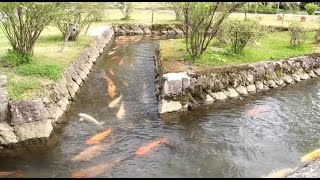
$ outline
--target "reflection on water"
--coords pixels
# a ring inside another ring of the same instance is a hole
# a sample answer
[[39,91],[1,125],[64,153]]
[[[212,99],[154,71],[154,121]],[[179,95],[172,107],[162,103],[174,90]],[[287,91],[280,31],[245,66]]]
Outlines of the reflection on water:
[[[0,171],[21,170],[26,177],[60,177],[83,176],[110,177],[260,177],[267,174],[275,169],[293,167],[297,166],[302,155],[319,147],[320,114],[319,110],[320,98],[320,82],[318,78],[244,98],[212,105],[195,109],[189,112],[165,114],[161,117],[158,115],[154,80],[154,50],[158,47],[159,41],[140,36],[128,38],[119,37],[104,53],[97,62],[67,114],[67,122],[58,135],[60,141],[52,147],[40,153],[25,153],[23,157],[15,158],[1,158]],[[85,113],[104,123],[101,129],[92,124],[79,121],[78,113]],[[99,135],[99,144],[94,148],[90,148],[86,141],[91,137],[110,128],[112,132],[105,136]],[[139,147],[147,148],[139,151],[143,156],[134,155]],[[115,86],[114,92],[107,91],[111,83]],[[166,142],[157,143],[160,137],[165,137]],[[85,160],[75,162],[76,158]],[[122,95],[118,102],[113,102]],[[124,112],[119,114],[121,107]],[[113,105],[109,107],[112,101]]]

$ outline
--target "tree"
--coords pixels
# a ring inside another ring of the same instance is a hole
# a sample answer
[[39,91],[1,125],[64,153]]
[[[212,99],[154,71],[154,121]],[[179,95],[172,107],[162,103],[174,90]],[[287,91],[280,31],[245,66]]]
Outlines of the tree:
[[318,9],[318,5],[314,3],[309,3],[305,5],[305,8],[307,12],[309,15],[313,15],[316,10]]
[[33,54],[34,45],[45,26],[49,25],[59,14],[57,10],[61,3],[57,2],[0,2],[0,10],[4,16],[0,20],[2,24],[1,28],[8,39],[14,51],[15,51],[22,56],[29,55]]
[[245,4],[245,2],[180,2],[178,3],[181,15],[181,21],[185,34],[186,44],[186,48],[193,61],[200,58],[203,53],[206,49],[208,45],[211,41],[216,35],[219,28],[222,22],[233,12]]
[[168,6],[174,11],[176,19],[174,20],[179,21],[181,19],[181,15],[180,4],[176,2],[170,2],[169,1]]
[[129,20],[131,16],[131,14],[133,10],[133,6],[132,2],[116,2],[114,3],[115,7],[119,8],[124,16],[125,17],[121,19],[123,20]]
[[[105,3],[97,2],[65,2],[61,10],[63,13],[59,18],[58,17],[54,23],[54,24],[61,32],[63,34],[64,38],[70,41],[75,41],[77,38],[80,32],[87,26],[87,30],[93,21],[94,22],[101,18],[104,14],[104,10],[106,5]],[[72,34],[70,31],[70,25],[74,26],[74,31]]]

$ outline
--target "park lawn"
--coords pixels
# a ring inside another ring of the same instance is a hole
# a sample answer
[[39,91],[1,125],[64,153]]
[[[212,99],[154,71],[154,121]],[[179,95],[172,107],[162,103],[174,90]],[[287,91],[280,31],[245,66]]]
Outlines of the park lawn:
[[[230,65],[246,64],[261,61],[279,60],[279,59],[320,52],[320,46],[313,43],[314,32],[309,32],[307,36],[307,41],[302,47],[296,48],[289,47],[290,36],[288,32],[285,32],[278,32],[268,33],[261,37],[257,44],[245,47],[243,54],[239,54],[237,55],[228,53],[230,45],[222,43],[215,39],[211,42],[204,53],[201,58],[194,63],[194,70],[199,71],[214,67],[220,67]],[[185,39],[173,39],[169,40],[162,40],[160,43],[160,52],[165,72],[175,72],[186,71],[191,59],[185,48]]]
[[[103,20],[102,19],[102,23],[115,24],[136,24],[134,23],[143,24],[151,24],[152,20],[152,15],[151,10],[134,9],[131,16],[130,20],[122,20],[120,19],[124,17],[120,9],[107,9],[105,12],[105,16]],[[158,24],[164,23],[163,24],[177,23],[177,21],[175,21],[175,15],[172,11],[162,10],[157,10],[154,14],[153,23]]]
[[54,27],[48,27],[44,29],[35,45],[34,51],[34,55],[31,62],[29,64],[21,65],[17,67],[4,67],[5,63],[5,58],[7,51],[12,48],[3,31],[0,31],[0,52],[0,73],[8,76],[8,92],[11,100],[22,100],[31,99],[44,96],[44,85],[52,83],[59,78],[64,69],[75,59],[84,48],[89,46],[94,39],[92,36],[87,36],[82,33],[79,36],[78,40],[74,42],[67,42],[62,53],[58,52],[60,49],[63,42],[62,35],[58,29]]
[[[277,15],[275,14],[261,14],[247,13],[247,18],[261,18],[259,21],[261,25],[272,26],[281,26],[288,27],[290,23],[292,23],[300,21],[301,16],[306,16],[306,21],[304,22],[303,23],[305,27],[311,29],[315,29],[320,28],[320,16],[314,15],[308,16],[310,15],[293,15],[285,14],[283,22],[277,20]],[[237,19],[244,20],[245,16],[245,14],[243,13],[233,13],[227,18],[233,19]]]

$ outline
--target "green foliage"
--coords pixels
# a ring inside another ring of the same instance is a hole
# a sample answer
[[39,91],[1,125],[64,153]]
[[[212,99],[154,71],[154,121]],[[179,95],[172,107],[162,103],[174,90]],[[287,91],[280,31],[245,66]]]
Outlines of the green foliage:
[[20,66],[16,69],[16,73],[23,76],[29,76],[42,77],[46,77],[52,80],[57,80],[60,76],[62,69],[61,67],[55,64],[28,64]]
[[68,40],[76,40],[79,34],[83,28],[91,23],[103,18],[104,12],[104,10],[106,6],[106,2],[64,2],[60,9],[62,13],[54,22],[54,26],[55,26],[60,30],[64,38],[69,32],[69,25],[67,24],[71,23],[75,25],[75,30],[76,30],[73,34],[69,36]]
[[305,5],[305,8],[307,12],[309,15],[313,15],[316,10],[318,9],[318,5],[313,3],[309,3]]
[[231,44],[231,53],[234,54],[242,53],[244,48],[250,43],[253,44],[253,43],[258,41],[262,35],[262,27],[257,20],[249,19],[244,21],[235,20],[231,20],[224,22],[222,26],[219,31],[220,31],[219,36],[217,36],[220,40],[223,39],[225,43],[226,42]]
[[123,14],[125,16],[121,19],[124,20],[129,20],[131,16],[133,10],[133,6],[132,2],[114,2],[115,7],[119,8]]
[[[20,54],[20,57],[23,57],[27,54],[32,54],[35,43],[45,26],[46,26],[57,17],[59,16],[59,11],[56,9],[62,4],[58,2],[0,2],[0,10],[2,13],[2,18],[0,18],[0,21],[2,24],[1,28],[8,39],[14,51]],[[25,60],[22,60],[18,63],[25,62]]]
[[299,4],[296,2],[282,2],[284,6],[285,11],[286,10],[290,10],[288,11],[295,13],[299,11],[300,9]]
[[215,36],[222,22],[233,12],[238,8],[246,3],[240,2],[241,3],[235,2],[177,2],[177,9],[182,16],[178,20],[182,23],[184,32],[185,32],[186,46],[187,51],[191,57],[193,62],[197,59],[199,59],[206,49],[208,45]]
[[14,50],[8,49],[8,51],[4,58],[5,63],[10,66],[13,67],[13,66],[17,66],[23,64],[29,63],[31,60],[31,55],[27,53],[23,54],[19,53],[18,52]]
[[291,38],[290,41],[291,46],[296,47],[303,45],[305,43],[307,36],[307,31],[303,24],[300,22],[292,22],[289,26],[289,30]]
[[214,62],[215,64],[219,64],[226,63],[226,60],[219,55],[217,54],[212,54],[209,60]]

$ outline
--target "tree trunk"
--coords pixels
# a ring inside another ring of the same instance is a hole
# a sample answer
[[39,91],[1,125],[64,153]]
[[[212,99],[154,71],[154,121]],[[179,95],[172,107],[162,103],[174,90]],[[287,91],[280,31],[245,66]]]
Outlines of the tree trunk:
[[152,19],[151,23],[153,23],[154,15],[154,10],[152,10]]
[[88,31],[88,30],[91,24],[91,21],[87,26],[85,33],[86,36]]

